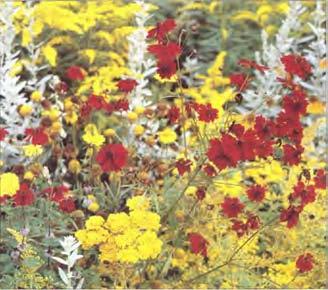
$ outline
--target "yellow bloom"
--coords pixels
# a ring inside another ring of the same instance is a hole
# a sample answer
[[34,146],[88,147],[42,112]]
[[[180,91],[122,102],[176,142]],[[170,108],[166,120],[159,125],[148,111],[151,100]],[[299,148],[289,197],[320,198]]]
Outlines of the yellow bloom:
[[20,186],[19,181],[19,179],[17,175],[9,172],[10,173],[4,173],[0,175],[0,196],[4,196],[6,195],[11,196],[15,195]]
[[85,128],[85,133],[82,137],[82,138],[87,144],[97,146],[95,147],[100,147],[105,141],[105,139],[103,135],[99,134],[99,133],[96,126],[93,124],[88,124]]
[[19,108],[19,114],[23,117],[29,116],[32,112],[33,110],[32,106],[24,104],[25,105],[21,105]]
[[31,95],[30,97],[33,102],[40,102],[42,98],[42,96],[41,92],[37,91],[34,91]]
[[110,214],[107,219],[105,226],[106,227],[112,232],[115,233],[120,233],[129,228],[130,228],[130,217],[125,213],[119,213],[115,214]]
[[138,118],[138,114],[134,112],[130,112],[127,114],[127,118],[132,122],[137,120]]
[[116,133],[114,129],[108,128],[110,129],[106,129],[104,132],[104,135],[107,137],[111,137],[115,136]]
[[159,135],[159,141],[163,144],[170,144],[176,141],[177,137],[177,135],[174,130],[170,129],[172,128],[167,128],[157,134]]
[[70,111],[66,113],[64,118],[67,124],[71,124],[74,125],[78,120],[78,116],[76,112],[74,111]]
[[100,207],[98,203],[96,202],[92,202],[88,207],[87,209],[92,212],[96,212],[98,211]]
[[24,178],[25,180],[29,180],[30,181],[34,179],[34,175],[33,172],[29,171],[27,171],[26,173],[25,171]]
[[137,196],[130,198],[127,202],[127,206],[129,207],[130,211],[135,210],[148,210],[150,206],[149,199],[143,196]]
[[41,145],[36,145],[31,144],[23,146],[24,155],[27,157],[35,157],[41,155],[43,151],[43,149]]
[[81,170],[81,165],[79,161],[75,159],[71,159],[68,165],[69,170],[73,173],[76,174],[78,174]]
[[87,220],[85,225],[87,230],[96,229],[98,230],[105,222],[104,218],[100,216],[92,216]]
[[144,133],[145,129],[142,125],[136,125],[134,129],[134,133],[136,136],[140,136]]

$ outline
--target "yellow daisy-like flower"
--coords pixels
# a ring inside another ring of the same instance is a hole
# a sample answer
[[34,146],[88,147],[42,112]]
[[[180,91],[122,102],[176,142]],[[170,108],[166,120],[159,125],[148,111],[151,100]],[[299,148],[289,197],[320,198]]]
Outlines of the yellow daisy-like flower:
[[35,157],[41,155],[43,151],[43,149],[41,145],[37,145],[29,144],[31,145],[27,145],[23,146],[24,155],[27,157]]
[[105,137],[98,132],[97,127],[93,124],[88,124],[85,128],[85,133],[82,137],[82,138],[87,144],[97,146],[95,147],[100,147],[105,141]]
[[174,130],[173,130],[170,128],[165,128],[164,130],[159,132],[158,134],[160,143],[165,144],[170,144],[176,141],[177,137],[177,135]]
[[6,195],[11,196],[15,195],[20,186],[19,181],[19,179],[17,175],[9,172],[10,173],[4,173],[0,175],[0,196],[4,196]]

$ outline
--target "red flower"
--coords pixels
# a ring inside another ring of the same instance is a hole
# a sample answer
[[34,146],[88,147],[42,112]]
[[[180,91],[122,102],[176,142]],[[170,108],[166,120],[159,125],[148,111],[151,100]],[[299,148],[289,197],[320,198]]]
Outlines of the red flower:
[[43,190],[42,193],[47,195],[48,198],[53,201],[58,202],[64,199],[65,195],[69,190],[70,189],[63,185],[59,186],[49,187]]
[[171,123],[174,123],[178,121],[180,117],[180,109],[176,106],[172,106],[169,110],[167,116]]
[[315,187],[319,189],[326,189],[326,176],[325,171],[324,169],[320,169],[319,171],[318,169],[316,176],[314,177]]
[[316,198],[316,194],[314,186],[311,185],[307,186],[301,181],[299,181],[296,186],[294,186],[293,192],[291,195],[291,199],[293,199],[293,200],[300,197],[302,206],[303,206],[309,203],[314,202]]
[[128,157],[128,152],[124,147],[122,144],[108,144],[101,148],[96,157],[97,162],[99,163],[101,167],[104,172],[118,171],[120,170],[126,165]]
[[212,108],[211,104],[207,103],[209,104],[203,105],[205,104],[200,104],[195,108],[197,112],[199,115],[199,120],[202,121],[207,122],[211,122],[215,120],[218,116],[218,110],[214,108]]
[[224,201],[221,205],[222,210],[224,215],[229,218],[237,217],[242,211],[244,207],[244,204],[240,202],[241,201],[237,198],[235,198],[225,197]]
[[205,198],[206,194],[206,190],[205,192],[204,188],[198,188],[196,192],[196,196],[199,201],[201,201]]
[[87,106],[93,109],[97,110],[101,110],[106,104],[102,96],[98,96],[91,94],[93,95],[90,95],[87,102]]
[[301,122],[300,124],[299,116],[297,115],[288,114],[284,111],[280,112],[276,120],[276,128],[275,132],[276,136],[281,137],[286,137],[291,134],[295,128],[299,128],[302,127]]
[[231,228],[234,232],[235,231],[238,237],[242,237],[247,231],[248,227],[247,228],[247,224],[246,224],[241,221],[237,220],[233,220],[233,224]]
[[74,211],[76,209],[75,204],[73,199],[69,197],[69,198],[61,200],[59,203],[59,207],[63,212],[70,213]]
[[197,233],[189,233],[188,236],[189,241],[191,250],[192,253],[196,254],[200,254],[205,257],[207,257],[207,249],[208,241],[201,235]]
[[273,155],[273,149],[274,141],[266,140],[259,140],[256,144],[255,152],[257,156],[261,158],[265,158],[269,156]]
[[175,28],[176,26],[175,20],[169,18],[160,23],[157,23],[156,27],[148,31],[147,39],[148,38],[156,38],[158,42],[163,42],[164,38],[168,32],[169,32]]
[[0,141],[3,141],[6,136],[8,133],[8,131],[6,129],[2,128],[0,128]]
[[228,134],[223,134],[221,140],[215,139],[210,140],[210,145],[208,150],[207,155],[210,161],[212,161],[221,171],[227,167],[232,167],[236,166],[241,157],[240,151],[237,145],[237,140],[232,136]]
[[260,224],[260,220],[258,216],[256,215],[250,215],[247,220],[246,223],[248,229],[250,229],[255,230],[259,228]]
[[313,269],[314,259],[313,255],[309,253],[306,253],[306,254],[299,256],[296,261],[296,266],[301,274],[302,273],[303,273],[311,271]]
[[304,150],[304,148],[299,145],[298,145],[295,147],[288,144],[285,144],[283,147],[283,153],[284,151],[283,159],[284,163],[288,164],[289,165],[298,165],[301,160],[301,156]]
[[269,139],[273,136],[275,135],[275,125],[273,121],[267,119],[262,116],[257,116],[255,120],[255,124],[254,128],[259,138],[264,139]]
[[247,193],[249,200],[256,202],[262,202],[265,196],[265,191],[266,191],[265,187],[258,185],[253,185],[247,189]]
[[175,61],[176,57],[180,55],[182,51],[180,46],[176,43],[172,42],[170,42],[166,44],[157,44],[151,45],[148,47],[148,51],[156,57],[159,61],[160,62],[170,62]]
[[206,164],[203,168],[204,172],[209,176],[212,177],[216,175],[217,175],[216,169],[211,165],[210,164]]
[[35,199],[34,192],[29,188],[28,184],[24,183],[23,182],[20,186],[20,188],[15,195],[13,199],[14,199],[15,206],[28,206],[32,204],[34,204],[33,203]]
[[248,81],[247,76],[241,73],[237,73],[229,76],[231,84],[236,86],[239,90],[240,91],[242,91],[246,89],[248,85]]
[[85,72],[81,67],[77,66],[71,66],[67,68],[66,73],[66,77],[71,80],[77,80],[82,81],[85,77]]
[[192,163],[191,160],[187,159],[186,160],[184,159],[179,159],[175,164],[176,167],[179,173],[179,175],[183,176],[185,172],[190,172]]
[[138,84],[136,80],[132,79],[127,79],[123,80],[120,80],[117,85],[120,91],[127,93],[131,92],[137,85]]
[[280,221],[282,222],[286,222],[287,220],[287,227],[290,228],[291,228],[297,225],[299,219],[299,215],[302,210],[302,207],[296,207],[292,205],[287,208],[289,209],[283,209],[281,212],[280,217]]
[[170,79],[172,76],[176,74],[176,71],[177,69],[175,61],[167,60],[169,61],[158,61],[157,66],[157,72],[160,76],[162,78],[166,78]]
[[257,64],[255,61],[244,59],[240,59],[242,60],[239,60],[238,64],[246,68],[253,68],[262,72],[263,73],[264,71],[269,69],[268,67],[261,65]]
[[306,79],[308,75],[312,73],[312,69],[310,63],[303,57],[298,55],[294,55],[290,54],[291,55],[286,55],[281,57],[281,61],[284,65],[285,69],[285,71],[293,75],[296,75],[303,79]]
[[27,140],[31,141],[33,145],[44,145],[48,143],[49,139],[48,140],[48,135],[45,133],[43,128],[39,127],[40,128],[29,128],[25,130],[25,134],[27,135]]
[[293,94],[289,96],[285,96],[283,99],[283,107],[287,114],[298,115],[303,115],[306,113],[306,109],[308,104],[307,100],[305,99],[305,95],[303,92],[299,91],[294,91],[294,93]]
[[113,107],[115,111],[125,111],[129,110],[129,101],[126,99],[121,99],[117,101],[112,103]]

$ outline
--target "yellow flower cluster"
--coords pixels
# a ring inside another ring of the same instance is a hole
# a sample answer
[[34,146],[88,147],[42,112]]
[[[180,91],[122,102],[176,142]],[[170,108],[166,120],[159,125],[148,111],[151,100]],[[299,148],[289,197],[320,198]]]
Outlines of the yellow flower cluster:
[[87,144],[99,147],[105,142],[105,137],[99,133],[97,128],[96,125],[92,124],[88,124],[85,128],[85,133],[82,137],[82,138]]
[[15,195],[19,188],[20,187],[19,180],[18,176],[16,174],[8,172],[9,173],[4,173],[0,175],[0,197],[3,196],[8,195],[6,196],[11,196]]
[[141,260],[155,259],[161,251],[162,246],[162,242],[157,236],[157,232],[160,227],[160,216],[149,210],[150,204],[148,199],[142,196],[137,196],[128,200],[127,204],[130,210],[129,214],[122,212],[109,215],[106,221],[100,216],[92,216],[86,222],[85,229],[80,230],[75,233],[76,238],[80,241],[84,249],[88,249],[99,244],[100,256],[101,261],[128,263],[135,263]]

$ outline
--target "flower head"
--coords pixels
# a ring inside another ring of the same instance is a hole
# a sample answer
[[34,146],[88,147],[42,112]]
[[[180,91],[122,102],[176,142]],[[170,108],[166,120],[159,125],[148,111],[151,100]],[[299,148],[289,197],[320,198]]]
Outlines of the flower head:
[[84,80],[86,73],[81,67],[77,66],[71,66],[67,68],[66,73],[66,77],[71,80],[76,80],[80,81]]
[[158,133],[159,139],[159,141],[163,144],[170,144],[176,141],[177,137],[177,135],[174,130],[173,130],[170,128],[165,128],[165,129],[161,131]]
[[123,79],[125,80],[120,80],[117,85],[120,91],[127,93],[131,92],[137,85],[138,84],[136,80],[132,79]]
[[201,234],[192,232],[188,234],[188,237],[190,245],[191,252],[195,254],[200,254],[205,257],[207,257],[207,248],[208,242]]
[[253,185],[247,189],[247,193],[248,197],[251,201],[260,202],[264,199],[266,189],[265,188],[265,187],[258,185]]
[[128,157],[128,152],[122,144],[110,144],[103,146],[98,153],[96,157],[97,162],[99,163],[101,167],[104,172],[118,171],[120,170],[126,165]]
[[221,205],[222,211],[223,209],[223,213],[226,217],[231,218],[237,217],[242,211],[244,208],[244,204],[240,202],[239,198],[235,198],[225,197],[224,201]]
[[301,274],[302,273],[303,273],[311,271],[313,267],[314,261],[313,255],[309,253],[307,253],[298,257],[296,261],[296,266]]
[[163,42],[164,38],[168,32],[169,32],[175,28],[176,26],[175,20],[170,18],[167,19],[162,22],[158,23],[157,23],[156,27],[148,31],[147,39],[148,38],[156,38],[159,43]]
[[8,172],[9,173],[4,173],[0,175],[0,197],[7,196],[12,196],[16,194],[20,187],[19,180],[18,176],[16,174]]
[[288,54],[290,55],[285,55],[281,57],[281,61],[284,65],[285,71],[293,75],[296,75],[303,79],[306,79],[308,75],[312,74],[312,69],[310,63],[303,57],[299,55]]

